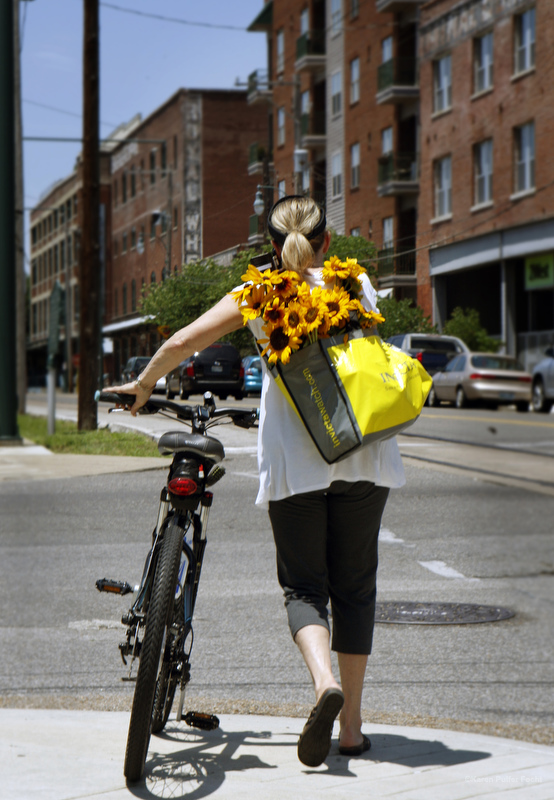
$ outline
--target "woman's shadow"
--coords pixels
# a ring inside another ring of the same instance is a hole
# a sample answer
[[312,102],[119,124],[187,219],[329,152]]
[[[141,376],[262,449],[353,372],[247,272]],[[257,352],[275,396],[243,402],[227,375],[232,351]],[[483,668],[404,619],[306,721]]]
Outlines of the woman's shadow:
[[[223,784],[228,773],[256,769],[278,769],[278,760],[268,752],[277,747],[292,747],[296,758],[297,734],[274,736],[271,731],[226,731],[220,728],[211,732],[184,729],[175,722],[170,722],[161,736],[151,739],[144,780],[136,784],[128,784],[128,789],[135,797],[147,799],[168,797],[189,799],[206,797],[217,792]],[[399,764],[412,769],[436,766],[450,766],[485,759],[492,755],[486,751],[453,750],[439,740],[418,739],[396,734],[376,733],[371,735],[372,748],[360,758],[350,759],[340,755],[335,741],[323,770],[318,770],[319,775],[339,775],[346,777],[357,778],[355,765],[364,761]],[[157,752],[155,743],[158,738],[179,745],[168,753]],[[267,748],[268,762],[259,756],[260,748]],[[298,763],[299,773],[313,772]],[[250,752],[240,753],[240,748],[247,748]],[[257,749],[258,753],[251,753],[252,747]]]

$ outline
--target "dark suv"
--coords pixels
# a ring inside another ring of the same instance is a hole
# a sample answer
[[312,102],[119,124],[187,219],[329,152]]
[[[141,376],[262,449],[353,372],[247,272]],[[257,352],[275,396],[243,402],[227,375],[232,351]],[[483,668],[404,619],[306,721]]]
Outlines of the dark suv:
[[237,399],[242,399],[244,372],[239,351],[232,345],[228,343],[216,343],[186,359],[177,368],[167,375],[166,384],[166,395],[168,399],[173,399],[177,393],[184,401],[192,394],[201,394],[207,391],[211,391],[224,401],[230,393]]
[[151,359],[148,357],[130,357],[128,360],[122,372],[122,376],[121,376],[123,383],[134,381],[142,371],[148,364]]

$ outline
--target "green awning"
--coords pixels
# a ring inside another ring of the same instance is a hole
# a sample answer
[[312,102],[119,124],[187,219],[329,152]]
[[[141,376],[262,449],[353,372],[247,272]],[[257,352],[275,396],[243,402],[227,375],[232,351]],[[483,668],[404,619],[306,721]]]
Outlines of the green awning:
[[272,26],[273,6],[272,0],[269,0],[264,6],[262,10],[246,30],[251,32],[266,31],[270,30]]

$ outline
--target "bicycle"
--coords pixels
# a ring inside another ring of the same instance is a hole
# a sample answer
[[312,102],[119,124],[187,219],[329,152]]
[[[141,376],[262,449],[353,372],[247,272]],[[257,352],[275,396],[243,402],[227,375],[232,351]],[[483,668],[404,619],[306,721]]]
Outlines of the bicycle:
[[[136,681],[131,712],[123,772],[129,782],[139,781],[143,774],[151,735],[163,731],[169,717],[177,687],[181,689],[177,712],[177,721],[184,719],[188,725],[208,730],[217,728],[220,722],[215,715],[195,712],[182,713],[186,687],[190,680],[190,659],[194,637],[192,622],[205,550],[208,517],[213,498],[212,486],[224,476],[226,470],[219,464],[225,457],[223,443],[207,434],[209,428],[228,421],[245,428],[254,427],[258,422],[259,409],[217,408],[212,393],[206,392],[203,405],[184,405],[160,398],[150,398],[139,413],[158,413],[191,426],[191,432],[171,431],[163,434],[157,443],[160,454],[173,456],[161,494],[158,515],[140,584],[134,588],[128,583],[104,578],[95,582],[98,590],[122,595],[135,592],[134,604],[122,618],[122,624],[127,626],[126,640],[119,645],[122,661],[129,669],[123,680]],[[133,404],[135,396],[108,392],[98,392],[95,399],[125,407]],[[138,659],[136,678],[132,673]]]

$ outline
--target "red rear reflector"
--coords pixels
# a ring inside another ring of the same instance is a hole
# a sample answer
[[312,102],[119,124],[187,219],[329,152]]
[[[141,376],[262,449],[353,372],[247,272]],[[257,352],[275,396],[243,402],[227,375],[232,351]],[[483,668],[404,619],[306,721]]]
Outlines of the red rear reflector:
[[423,361],[423,352],[418,352],[416,355],[416,359],[421,362]]
[[526,382],[528,383],[532,381],[532,380],[531,376],[522,376],[517,379],[521,382]]
[[197,484],[193,479],[181,477],[177,477],[170,480],[168,485],[169,491],[173,494],[183,496],[187,496],[195,494],[198,488]]
[[[241,365],[239,373],[239,377],[242,378],[244,377],[245,371],[243,366]],[[251,374],[250,372],[249,374]]]
[[187,366],[186,371],[188,376],[190,377],[194,377],[195,372],[194,371],[194,366],[195,365],[191,364]]

